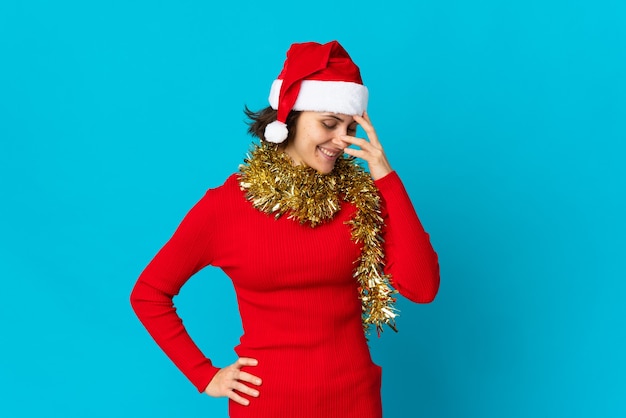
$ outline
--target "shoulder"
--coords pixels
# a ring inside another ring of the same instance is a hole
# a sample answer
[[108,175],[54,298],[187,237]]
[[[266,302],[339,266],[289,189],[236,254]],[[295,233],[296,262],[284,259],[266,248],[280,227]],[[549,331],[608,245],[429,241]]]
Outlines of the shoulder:
[[218,186],[209,188],[207,191],[208,194],[215,193],[222,193],[227,190],[232,188],[234,186],[238,187],[238,173],[234,173],[227,177],[223,184]]
[[222,215],[226,211],[233,206],[233,202],[237,201],[236,197],[237,193],[241,194],[238,186],[237,175],[233,174],[227,178],[222,185],[208,189],[204,194],[191,208],[185,217],[185,221],[192,224],[197,228],[205,226],[209,220]]
[[229,206],[240,199],[243,194],[239,185],[239,173],[232,173],[225,181],[222,185],[211,188],[208,189],[198,203],[201,206],[206,210]]
[[241,190],[239,184],[239,173],[233,173],[228,177],[222,185],[216,187],[210,188],[207,190],[203,199],[207,198],[211,199],[220,198],[225,198],[229,196],[237,195],[241,195]]

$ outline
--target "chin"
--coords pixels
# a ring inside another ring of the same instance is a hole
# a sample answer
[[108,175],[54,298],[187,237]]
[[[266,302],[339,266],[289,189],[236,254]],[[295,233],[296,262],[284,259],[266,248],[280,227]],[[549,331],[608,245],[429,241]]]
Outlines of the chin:
[[309,166],[314,169],[320,174],[328,174],[332,172],[334,168],[335,164],[329,165],[331,166],[324,164],[317,164],[313,165]]

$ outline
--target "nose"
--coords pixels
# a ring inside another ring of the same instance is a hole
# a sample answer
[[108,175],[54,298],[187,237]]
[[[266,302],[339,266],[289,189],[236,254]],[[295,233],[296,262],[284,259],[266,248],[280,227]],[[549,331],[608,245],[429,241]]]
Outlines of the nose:
[[335,137],[332,141],[333,143],[342,149],[344,149],[348,147],[350,145],[337,137]]

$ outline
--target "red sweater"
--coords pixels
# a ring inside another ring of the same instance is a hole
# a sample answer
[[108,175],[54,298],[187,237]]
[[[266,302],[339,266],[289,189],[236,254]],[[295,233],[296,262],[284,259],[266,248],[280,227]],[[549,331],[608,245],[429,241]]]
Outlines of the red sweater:
[[[350,237],[350,227],[344,223],[351,218],[355,208],[346,202],[332,221],[314,228],[300,224],[284,216],[278,219],[254,209],[239,188],[237,175],[233,173],[222,186],[210,190],[188,213],[172,237],[143,271],[132,292],[131,303],[136,313],[153,338],[176,365],[200,391],[204,390],[218,370],[190,338],[174,308],[172,299],[191,276],[207,265],[219,266],[232,279],[237,297],[244,332],[235,350],[239,357],[254,357],[260,364],[248,370],[263,380],[258,398],[250,398],[250,405],[244,407],[229,400],[230,417],[306,418],[335,417],[381,418],[382,414],[380,394],[381,368],[372,362],[361,324],[361,304],[358,296],[356,279],[351,275],[360,250]],[[394,287],[411,301],[424,303],[432,301],[438,291],[439,271],[437,257],[397,174],[393,172],[375,182],[381,194],[385,228],[386,273],[391,274]]]

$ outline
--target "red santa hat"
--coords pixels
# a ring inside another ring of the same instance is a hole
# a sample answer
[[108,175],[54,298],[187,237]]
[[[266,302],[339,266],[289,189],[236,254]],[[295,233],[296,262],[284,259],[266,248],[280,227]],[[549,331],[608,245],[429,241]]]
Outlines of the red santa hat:
[[368,90],[363,84],[359,69],[342,46],[336,40],[325,44],[321,44],[312,42],[292,44],[288,51],[284,66],[277,79],[273,82],[270,93],[269,100],[271,107],[277,111],[277,120],[267,125],[264,134],[266,140],[270,142],[281,143],[288,137],[286,122],[290,110],[328,112],[355,115],[361,115],[367,109],[368,95]]

